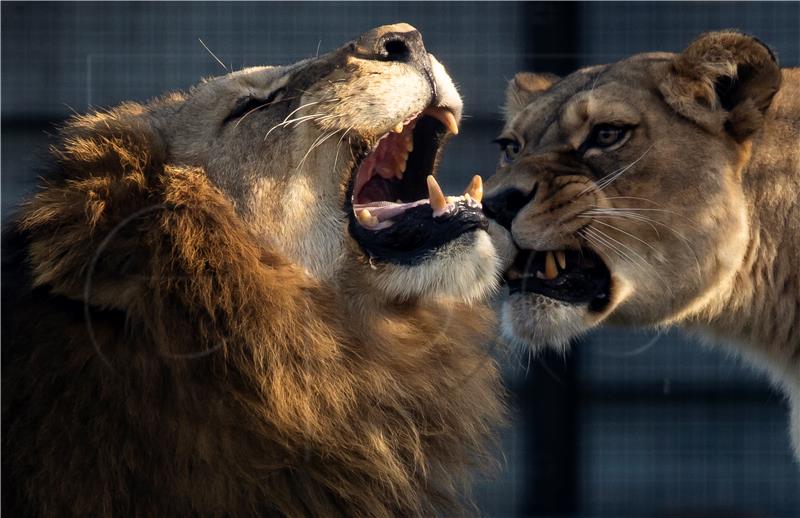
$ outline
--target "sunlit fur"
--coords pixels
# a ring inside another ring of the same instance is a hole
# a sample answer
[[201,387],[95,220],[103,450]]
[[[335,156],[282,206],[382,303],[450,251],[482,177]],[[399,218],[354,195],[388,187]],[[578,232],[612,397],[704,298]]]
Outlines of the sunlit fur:
[[[330,54],[289,67],[249,69],[206,81],[185,93],[173,93],[144,105],[132,103],[68,120],[53,151],[53,170],[14,218],[4,237],[3,296],[3,512],[9,516],[390,516],[463,514],[468,470],[490,466],[483,450],[502,414],[497,369],[484,348],[493,334],[493,315],[480,301],[494,286],[496,253],[482,231],[414,267],[398,267],[367,259],[347,232],[343,204],[354,163],[351,138],[373,139],[431,102],[429,85],[407,64],[356,58],[347,46]],[[272,106],[222,124],[237,100],[249,93],[264,99],[278,87],[287,88]],[[443,68],[432,60],[439,97],[433,100],[460,115],[460,101]],[[275,128],[296,108],[316,101],[314,112],[329,116]],[[313,143],[328,133],[332,138],[309,153]]]
[[[794,447],[800,452],[800,262],[800,69],[780,69],[770,51],[758,40],[730,30],[701,36],[681,54],[641,54],[616,63],[581,70],[562,79],[523,72],[509,83],[505,136],[521,139],[526,146],[510,165],[502,163],[495,176],[486,182],[486,197],[511,187],[530,192],[537,185],[537,196],[516,215],[510,230],[518,247],[539,250],[590,247],[602,257],[612,275],[610,304],[598,312],[585,305],[564,305],[534,294],[517,294],[507,299],[502,314],[505,334],[538,347],[547,344],[563,347],[570,339],[602,323],[631,326],[661,326],[675,324],[719,341],[730,342],[757,364],[765,367],[792,398]],[[636,126],[628,140],[616,149],[577,151],[594,125],[603,123]]]

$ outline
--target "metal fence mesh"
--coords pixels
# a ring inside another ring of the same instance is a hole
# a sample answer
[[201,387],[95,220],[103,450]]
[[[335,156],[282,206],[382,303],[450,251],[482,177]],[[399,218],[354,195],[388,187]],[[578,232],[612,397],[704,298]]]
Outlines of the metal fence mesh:
[[[531,46],[534,31],[550,29],[547,13],[570,8],[575,22],[565,29],[577,44],[567,57],[583,66],[610,61],[638,52],[655,50],[678,51],[702,31],[734,27],[756,35],[775,49],[784,67],[800,65],[800,3],[586,3],[577,7],[563,4],[481,3],[20,3],[2,3],[2,207],[5,215],[30,186],[52,122],[92,107],[110,106],[126,99],[144,100],[168,90],[188,87],[202,77],[225,72],[197,40],[201,39],[228,67],[288,63],[332,49],[375,26],[405,20],[422,31],[427,48],[444,63],[464,94],[466,118],[462,134],[450,144],[441,173],[446,192],[464,186],[474,172],[492,173],[497,153],[490,143],[501,127],[500,113],[505,85],[517,70],[565,56]],[[581,516],[800,516],[800,469],[793,463],[786,431],[788,420],[782,399],[768,388],[765,378],[725,355],[672,332],[661,335],[619,331],[596,332],[575,351],[577,377],[574,511]],[[531,430],[518,424],[532,417],[517,409],[515,424],[504,433],[504,466],[495,479],[479,482],[474,492],[485,516],[520,516],[526,513],[531,473],[544,468],[529,461]],[[505,366],[513,390],[525,385],[525,356]]]

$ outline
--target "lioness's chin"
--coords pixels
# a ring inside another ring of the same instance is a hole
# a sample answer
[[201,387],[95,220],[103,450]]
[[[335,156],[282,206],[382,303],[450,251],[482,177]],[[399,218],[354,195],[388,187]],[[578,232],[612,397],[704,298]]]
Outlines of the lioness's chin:
[[537,349],[552,347],[559,349],[566,347],[571,339],[582,334],[592,327],[588,303],[579,305],[562,302],[542,295],[530,293],[511,294],[504,302],[501,311],[501,327],[504,338],[516,345]]
[[414,264],[384,264],[376,273],[376,285],[387,297],[404,299],[415,297],[431,297],[444,296],[471,302],[486,298],[498,289],[500,263],[494,246],[485,230],[476,230],[461,235],[434,250],[425,258]]

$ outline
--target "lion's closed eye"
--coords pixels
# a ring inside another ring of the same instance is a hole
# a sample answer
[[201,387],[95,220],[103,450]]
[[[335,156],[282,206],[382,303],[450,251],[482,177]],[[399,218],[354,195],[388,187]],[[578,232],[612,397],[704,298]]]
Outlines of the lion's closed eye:
[[265,108],[274,102],[284,90],[283,87],[272,92],[268,97],[264,98],[252,95],[240,98],[236,103],[231,111],[225,118],[222,123],[223,125],[233,120],[237,119],[255,111]]

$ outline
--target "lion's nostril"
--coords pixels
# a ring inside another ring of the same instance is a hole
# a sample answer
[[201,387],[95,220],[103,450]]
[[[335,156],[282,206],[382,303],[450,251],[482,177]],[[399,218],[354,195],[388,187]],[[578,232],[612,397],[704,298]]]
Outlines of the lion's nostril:
[[385,55],[389,60],[396,61],[405,61],[410,57],[411,51],[406,42],[399,38],[386,40],[383,44]]
[[535,197],[538,185],[535,185],[531,191],[527,194],[520,190],[515,188],[505,190],[493,196],[484,199],[482,203],[484,211],[487,217],[493,219],[499,224],[509,230],[513,220],[519,211],[523,208]]

